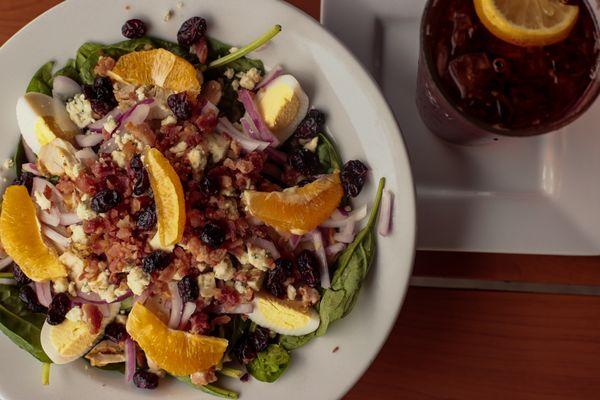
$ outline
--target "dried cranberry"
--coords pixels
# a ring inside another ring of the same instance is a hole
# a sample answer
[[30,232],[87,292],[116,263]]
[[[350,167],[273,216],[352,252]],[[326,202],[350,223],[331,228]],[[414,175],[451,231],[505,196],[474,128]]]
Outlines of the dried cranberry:
[[129,39],[137,39],[142,37],[146,34],[147,28],[143,21],[136,19],[131,19],[126,21],[122,27],[121,31],[123,36]]
[[148,255],[143,258],[142,263],[142,269],[147,273],[151,273],[155,271],[159,271],[165,269],[170,263],[172,258],[170,253],[165,252],[161,251],[154,251]]
[[142,170],[141,172],[136,172],[135,174],[133,190],[133,194],[137,196],[141,196],[147,193],[150,187],[149,177],[146,171]]
[[84,95],[91,103],[92,108],[94,112],[102,116],[106,115],[110,111],[117,105],[117,102],[114,95],[112,81],[107,77],[97,77],[94,81],[93,85],[84,87],[83,91]]
[[151,230],[156,225],[157,221],[157,217],[155,207],[152,206],[142,210],[136,214],[136,223],[137,227],[143,230]]
[[214,176],[205,175],[202,179],[199,184],[199,188],[202,193],[207,196],[215,196],[219,194],[221,187],[219,178]]
[[196,276],[192,275],[187,275],[180,280],[177,285],[179,293],[184,303],[188,302],[192,302],[196,301],[199,295],[199,289],[198,282]]
[[134,156],[133,156],[130,162],[130,168],[135,172],[140,172],[144,170],[144,166],[140,155],[136,155]]
[[207,28],[207,24],[205,19],[200,17],[192,17],[183,23],[181,27],[178,32],[177,37],[178,43],[182,46],[189,47],[196,43],[203,37],[206,32]]
[[259,353],[265,350],[268,346],[270,338],[270,331],[261,327],[257,327],[254,332],[250,332],[241,337],[236,346],[234,352],[235,356],[241,363],[246,364],[250,363],[257,355]]
[[91,207],[94,212],[99,213],[105,213],[118,205],[122,200],[121,194],[113,190],[104,189],[92,197],[91,203]]
[[14,278],[17,283],[17,284],[21,286],[26,285],[32,282],[30,278],[28,278],[18,265],[15,263],[12,264],[13,270],[13,274]]
[[309,286],[315,288],[320,281],[320,273],[319,264],[313,252],[308,250],[304,250],[297,256],[297,267],[300,277],[301,282]]
[[19,299],[26,304],[27,308],[31,311],[37,313],[46,313],[47,309],[38,302],[37,296],[34,290],[29,286],[22,286],[19,290]]
[[16,178],[13,182],[13,185],[25,186],[30,192],[32,188],[34,175],[33,174],[29,172],[23,171],[20,176]]
[[115,99],[113,91],[113,85],[111,79],[105,76],[100,76],[95,78],[93,85],[93,95],[95,99],[106,100],[107,102]]
[[311,109],[303,120],[298,127],[295,132],[296,138],[309,139],[314,137],[321,132],[325,123],[325,115],[320,111],[316,109]]
[[190,118],[192,114],[192,107],[185,91],[180,93],[172,94],[167,99],[167,103],[169,107],[175,116],[179,120],[186,120]]
[[211,248],[215,249],[219,247],[224,243],[225,239],[225,233],[223,229],[218,225],[214,223],[210,222],[205,224],[200,233],[200,237],[201,241]]
[[68,295],[64,293],[57,293],[53,298],[48,309],[47,320],[48,324],[53,325],[57,325],[63,322],[67,313],[71,307],[71,303],[70,299]]
[[114,105],[103,100],[95,99],[90,100],[90,101],[93,112],[101,116],[104,116],[110,112],[114,107]]
[[305,176],[310,176],[315,175],[321,172],[321,165],[317,154],[310,151],[304,148],[300,148],[293,150],[288,159],[289,165],[294,169],[300,173]]
[[285,281],[288,280],[291,274],[293,263],[289,260],[281,258],[275,261],[275,268],[269,271],[267,275],[266,282],[266,287],[269,292],[275,296],[279,298],[285,298],[287,294],[287,289],[285,285]]
[[152,390],[157,388],[159,383],[159,377],[155,374],[146,370],[139,370],[134,374],[133,379],[134,384],[139,388],[144,389],[148,389]]
[[341,178],[345,193],[351,197],[355,197],[359,195],[364,185],[368,171],[367,167],[360,161],[356,160],[352,160],[347,162],[344,166],[341,174]]
[[115,322],[111,322],[106,326],[105,331],[105,337],[110,340],[114,342],[118,343],[126,339],[128,335],[126,330],[125,325]]

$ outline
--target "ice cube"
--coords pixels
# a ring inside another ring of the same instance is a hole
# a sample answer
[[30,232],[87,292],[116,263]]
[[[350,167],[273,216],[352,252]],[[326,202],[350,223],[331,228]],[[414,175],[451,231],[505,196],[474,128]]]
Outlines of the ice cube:
[[493,76],[493,70],[492,65],[488,57],[485,53],[470,53],[458,57],[450,61],[449,66],[450,75],[460,94],[462,99],[473,97],[479,92],[485,89],[488,85]]

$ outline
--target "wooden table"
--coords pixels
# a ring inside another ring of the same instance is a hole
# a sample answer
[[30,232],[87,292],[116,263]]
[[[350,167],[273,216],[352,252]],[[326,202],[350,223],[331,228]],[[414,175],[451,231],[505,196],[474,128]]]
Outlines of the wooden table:
[[[506,399],[600,399],[600,298],[575,296],[522,294],[502,292],[468,291],[437,289],[410,288],[402,311],[386,344],[370,369],[346,396],[346,400],[415,399],[470,399],[483,400]],[[600,263],[598,258],[562,257],[419,252],[416,258],[415,275],[570,284],[600,284]],[[55,0],[0,0],[0,44],[6,40],[30,20],[59,1]],[[320,0],[288,0],[318,19]]]

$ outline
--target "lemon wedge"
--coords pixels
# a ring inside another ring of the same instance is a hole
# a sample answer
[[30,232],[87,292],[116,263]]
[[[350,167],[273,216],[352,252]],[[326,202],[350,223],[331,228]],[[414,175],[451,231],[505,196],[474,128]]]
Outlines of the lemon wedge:
[[567,38],[577,21],[579,10],[579,6],[568,5],[559,0],[474,0],[475,9],[484,26],[495,36],[507,42],[521,46],[544,46],[557,43]]

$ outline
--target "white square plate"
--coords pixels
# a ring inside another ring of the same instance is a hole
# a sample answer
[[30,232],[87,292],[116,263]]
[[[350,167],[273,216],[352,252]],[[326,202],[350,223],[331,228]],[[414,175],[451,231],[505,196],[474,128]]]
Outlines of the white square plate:
[[600,105],[597,101],[586,114],[566,129],[539,137],[508,139],[487,146],[469,147],[452,145],[439,140],[428,131],[420,119],[415,103],[420,18],[425,4],[425,0],[323,0],[322,20],[324,25],[351,49],[378,81],[400,124],[409,150],[418,197],[418,248],[437,250],[584,255],[600,254],[600,188],[597,175],[600,170],[600,137],[594,128],[600,124]]

